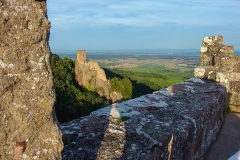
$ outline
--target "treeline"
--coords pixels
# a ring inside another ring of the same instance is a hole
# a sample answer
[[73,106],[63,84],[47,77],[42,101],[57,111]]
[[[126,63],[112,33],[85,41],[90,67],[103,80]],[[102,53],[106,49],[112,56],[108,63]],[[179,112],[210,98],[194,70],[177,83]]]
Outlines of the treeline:
[[61,58],[57,55],[53,53],[50,61],[53,77],[53,79],[56,95],[55,109],[59,122],[62,123],[77,118],[81,116],[89,115],[89,113],[93,111],[106,106],[110,104],[110,103],[105,97],[101,97],[95,92],[90,91],[78,85],[75,80],[74,65],[74,61],[68,58]]

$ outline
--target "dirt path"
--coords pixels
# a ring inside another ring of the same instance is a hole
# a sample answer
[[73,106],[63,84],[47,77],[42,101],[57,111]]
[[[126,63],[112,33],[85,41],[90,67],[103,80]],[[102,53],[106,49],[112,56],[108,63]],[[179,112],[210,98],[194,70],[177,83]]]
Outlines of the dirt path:
[[207,154],[204,160],[226,160],[240,150],[240,113],[228,113],[226,117],[222,128],[216,140],[211,146],[209,149]]

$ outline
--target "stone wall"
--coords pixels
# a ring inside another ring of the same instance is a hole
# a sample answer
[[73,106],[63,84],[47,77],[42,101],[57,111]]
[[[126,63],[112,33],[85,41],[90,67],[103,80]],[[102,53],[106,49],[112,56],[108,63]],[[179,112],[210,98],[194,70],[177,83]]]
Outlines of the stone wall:
[[21,159],[61,159],[61,151],[63,147],[60,130],[59,130],[53,106],[55,99],[55,94],[53,88],[52,76],[49,63],[50,51],[48,43],[49,35],[50,23],[47,19],[46,1],[24,0],[0,0],[0,82],[0,160],[12,159],[16,160]]
[[61,125],[64,140],[66,145],[63,151],[63,159],[138,159],[150,160],[155,159],[170,159],[174,160],[183,159],[201,159],[204,155],[208,147],[215,138],[220,128],[223,118],[223,114],[227,104],[227,93],[225,87],[212,81],[192,78],[186,81],[138,98],[133,99],[119,103],[116,103],[93,112],[88,116],[77,119]]
[[210,79],[224,84],[226,87],[229,94],[229,104],[235,106],[240,109],[240,56],[238,56],[234,55],[234,47],[232,46],[228,46],[223,44],[223,37],[221,36],[208,36],[203,39],[203,42],[200,50],[201,52],[201,66],[195,68],[194,73],[195,77],[202,78]]

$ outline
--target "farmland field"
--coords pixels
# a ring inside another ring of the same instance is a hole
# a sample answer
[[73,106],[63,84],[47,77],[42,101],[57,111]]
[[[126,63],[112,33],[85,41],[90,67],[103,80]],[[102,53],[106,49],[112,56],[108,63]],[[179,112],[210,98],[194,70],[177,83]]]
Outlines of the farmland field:
[[[156,52],[152,53],[124,52],[117,53],[119,52],[87,52],[87,61],[95,61],[99,62],[99,64],[105,71],[107,78],[112,78],[116,77],[120,78],[127,77],[131,80],[136,90],[138,96],[144,94],[150,93],[159,89],[167,87],[171,85],[185,80],[189,78],[193,77],[193,68],[199,65],[199,53],[160,53]],[[73,55],[66,55],[70,58],[75,59],[76,55],[72,54]]]

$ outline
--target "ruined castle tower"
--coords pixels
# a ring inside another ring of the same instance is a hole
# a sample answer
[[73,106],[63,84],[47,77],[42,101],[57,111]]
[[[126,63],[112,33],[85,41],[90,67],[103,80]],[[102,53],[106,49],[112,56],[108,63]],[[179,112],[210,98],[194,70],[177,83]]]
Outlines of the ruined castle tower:
[[90,61],[86,61],[86,51],[84,50],[78,50],[77,53],[77,57],[75,65],[75,78],[79,85],[87,88],[90,90],[96,91],[101,95],[99,96],[104,96],[109,99],[110,97],[110,85],[107,80],[106,75],[104,71],[98,64],[98,62]]
[[42,0],[0,0],[0,83],[0,159],[5,160],[18,160],[23,159],[27,160],[40,159],[61,159],[61,152],[63,145],[61,135],[53,106],[55,99],[55,94],[53,89],[52,75],[49,63],[50,53],[48,42],[49,37],[50,23],[47,19],[47,14],[46,1]]
[[77,50],[77,60],[79,64],[83,64],[86,63],[86,51],[84,50]]
[[208,37],[204,37],[201,48],[200,47],[201,56],[200,54],[201,62],[201,66],[195,68],[194,73],[195,77],[202,78],[210,79],[221,83],[226,86],[228,92],[229,98],[229,105],[235,107],[240,108],[240,56],[234,55],[234,46],[230,46],[226,45],[223,44],[223,37],[221,36],[206,36]]

